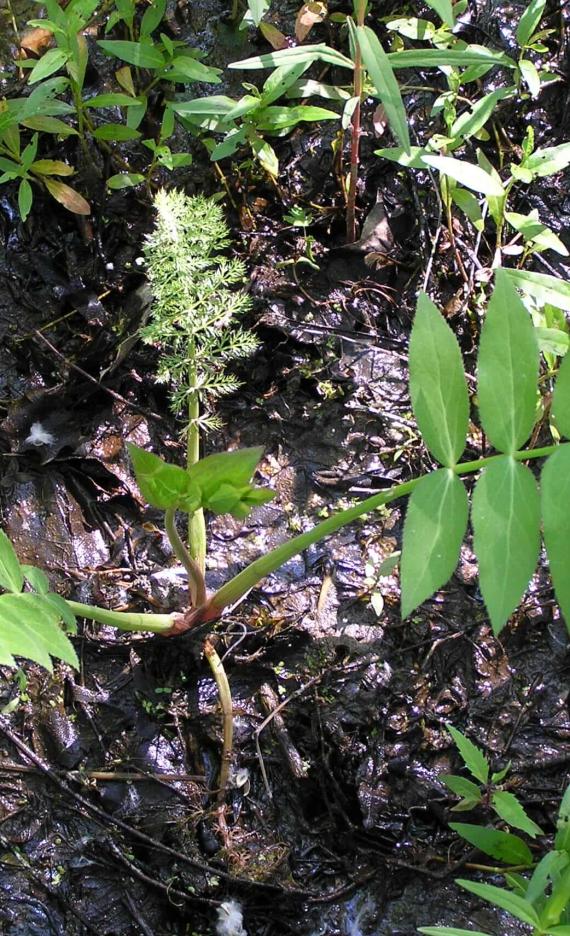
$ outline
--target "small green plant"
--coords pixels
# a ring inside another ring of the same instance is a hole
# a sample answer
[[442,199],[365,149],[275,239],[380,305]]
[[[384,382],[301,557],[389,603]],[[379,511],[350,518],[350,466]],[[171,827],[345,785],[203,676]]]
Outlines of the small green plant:
[[[530,926],[533,936],[569,936],[570,932],[570,785],[564,793],[559,812],[554,846],[537,864],[530,879],[514,871],[505,871],[506,888],[462,879],[456,881],[463,889],[498,908],[507,911],[512,917]],[[445,926],[422,927],[417,931],[427,936],[490,936],[483,932]]]
[[[469,398],[459,346],[446,321],[425,293],[419,297],[410,346],[410,386],[413,409],[424,443],[441,467],[337,512],[259,558],[209,596],[175,530],[175,511],[182,511],[192,518],[200,509],[244,518],[253,507],[274,496],[250,483],[262,451],[253,449],[211,455],[184,468],[166,463],[156,455],[129,446],[140,491],[149,504],[166,511],[166,527],[176,553],[188,569],[195,598],[185,610],[164,615],[117,612],[66,600],[66,612],[127,630],[147,630],[172,636],[192,628],[209,626],[261,580],[293,557],[363,515],[410,495],[404,530],[401,564],[402,614],[406,618],[449,579],[456,566],[468,521],[468,496],[461,477],[476,474],[471,513],[481,590],[495,633],[499,634],[523,595],[539,558],[541,524],[556,595],[566,621],[570,623],[570,582],[568,577],[570,514],[570,443],[527,449],[521,448],[534,430],[540,352],[531,318],[514,286],[522,272],[500,269],[495,272],[495,286],[482,330],[478,362],[478,404],[482,428],[497,453],[472,461],[460,462],[466,443],[469,420]],[[552,414],[559,436],[570,438],[570,359],[564,357],[552,395]],[[12,627],[4,638],[4,660],[10,653],[35,658],[34,629],[16,637]],[[0,627],[4,623],[3,607],[10,609],[22,590],[23,574],[15,573],[9,580],[11,594],[0,596]],[[4,537],[0,544],[0,560],[14,565],[16,556]],[[539,489],[533,471],[524,463],[543,458]],[[21,602],[21,623],[30,618],[25,600]],[[52,654],[61,656],[62,645],[53,643]],[[544,277],[547,285],[538,280],[546,295],[552,277]],[[530,276],[535,290],[538,274],[525,274],[525,283]],[[54,630],[49,626],[45,642],[50,646]]]
[[[244,281],[245,268],[241,260],[225,258],[220,252],[229,246],[229,233],[220,204],[203,196],[187,197],[182,192],[161,190],[154,199],[156,218],[152,232],[147,236],[144,249],[148,278],[154,300],[149,324],[140,332],[144,340],[160,349],[158,380],[172,385],[171,399],[174,412],[184,415],[188,468],[200,461],[200,432],[220,427],[221,421],[213,409],[214,400],[238,389],[239,382],[227,369],[233,360],[252,354],[257,346],[256,336],[236,323],[251,306],[250,297],[241,289],[232,288]],[[199,567],[203,577],[206,548],[206,537],[202,510],[191,514],[189,529],[190,554]]]

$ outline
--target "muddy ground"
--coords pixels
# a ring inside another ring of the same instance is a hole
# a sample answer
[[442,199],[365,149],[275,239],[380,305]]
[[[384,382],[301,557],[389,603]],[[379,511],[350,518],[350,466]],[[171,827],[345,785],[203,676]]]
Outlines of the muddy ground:
[[[475,740],[499,768],[512,760],[510,782],[532,817],[551,835],[570,760],[567,631],[556,610],[547,576],[537,575],[528,596],[499,641],[493,637],[479,592],[473,555],[466,546],[450,585],[405,623],[399,618],[397,570],[380,567],[400,546],[402,504],[348,527],[270,577],[215,628],[234,696],[236,784],[229,797],[225,835],[220,831],[215,792],[220,750],[220,716],[215,687],[197,639],[118,634],[111,628],[79,624],[80,673],[59,665],[52,676],[30,665],[0,677],[0,932],[14,936],[212,934],[221,901],[239,900],[249,936],[410,936],[427,923],[466,926],[508,936],[528,931],[458,890],[452,880],[478,858],[448,829],[454,799],[438,777],[461,767],[444,727],[448,720]],[[370,262],[370,245],[346,250],[342,203],[327,130],[312,125],[277,142],[283,171],[276,187],[252,167],[223,164],[231,200],[225,201],[237,251],[247,262],[260,350],[242,371],[243,388],[220,406],[226,428],[207,438],[207,452],[263,442],[261,477],[279,496],[242,523],[211,520],[208,581],[212,588],[262,552],[353,499],[410,477],[429,465],[412,420],[406,377],[407,344],[417,290],[422,286],[437,231],[429,289],[447,311],[472,371],[478,326],[461,305],[462,283],[440,220],[431,180],[376,159],[369,101],[366,107],[358,214],[361,223],[382,193],[386,261]],[[152,219],[147,192],[110,193],[83,168],[74,184],[89,196],[95,211],[85,224],[39,194],[29,221],[20,223],[11,187],[0,188],[0,495],[3,524],[23,561],[40,565],[62,595],[122,609],[172,610],[183,600],[184,584],[161,528],[161,516],[143,504],[132,481],[124,444],[129,439],[181,462],[183,454],[165,390],[153,381],[156,356],[139,342],[123,357],[122,340],[135,333],[142,313],[140,251]],[[526,122],[533,122],[539,146],[566,140],[570,113],[565,82],[500,114],[503,139],[521,140]],[[233,58],[223,4],[210,1],[177,10],[184,34],[219,66]],[[569,244],[570,191],[567,177],[533,185],[526,203]],[[464,38],[509,49],[512,17],[522,6],[476,7]],[[282,220],[296,201],[314,210],[314,256],[320,269],[278,264],[303,255],[302,233]],[[193,167],[162,181],[209,194],[221,183],[195,140]],[[564,74],[568,45],[561,7],[551,4],[551,64]],[[35,421],[51,432],[53,443],[37,447],[26,440]],[[421,132],[425,100],[409,100],[415,132]],[[289,4],[274,20],[286,32],[294,9]],[[541,262],[564,276],[561,260],[547,253]],[[468,265],[473,233],[460,230]],[[483,239],[479,262],[490,263],[490,249]],[[281,701],[280,717],[260,726]],[[481,454],[476,434],[469,457]],[[483,811],[465,818],[486,822]],[[245,53],[257,48],[251,33]]]

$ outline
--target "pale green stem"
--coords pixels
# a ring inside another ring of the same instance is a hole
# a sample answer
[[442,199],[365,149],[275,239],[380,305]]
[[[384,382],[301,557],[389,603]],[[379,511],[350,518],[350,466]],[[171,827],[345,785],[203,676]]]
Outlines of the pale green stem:
[[[338,513],[317,524],[313,529],[297,536],[256,560],[245,569],[219,589],[210,599],[207,605],[208,609],[219,611],[239,600],[262,579],[279,568],[290,559],[349,523],[378,508],[411,493],[426,475],[422,476],[372,496],[352,507]],[[475,473],[494,461],[507,456],[499,454],[455,466],[454,470],[457,475]],[[517,462],[546,457],[570,443],[560,445],[554,445],[528,451],[515,452],[512,456]]]
[[222,714],[223,743],[218,786],[218,803],[224,802],[229,779],[233,746],[233,712],[231,692],[224,666],[215,648],[210,639],[206,639],[204,646],[204,654],[210,667],[216,683]]
[[190,596],[192,605],[196,607],[204,603],[206,599],[206,587],[203,573],[199,565],[190,555],[178,533],[176,526],[174,508],[168,508],[165,512],[165,530],[176,557],[187,571]]
[[[206,529],[203,509],[199,509],[189,516],[188,525],[188,538],[190,555],[197,565],[203,577],[205,573],[206,541]],[[200,414],[199,396],[197,390],[189,393],[188,402],[188,419],[189,423],[187,435],[187,464],[189,468],[197,464],[200,458],[200,433],[198,421]],[[196,385],[196,371],[193,365],[189,375],[189,382],[190,388]]]
[[66,599],[66,604],[75,615],[89,619],[101,624],[110,625],[124,631],[145,631],[157,633],[167,632],[173,628],[177,614],[149,614],[129,612],[121,612],[104,609]]

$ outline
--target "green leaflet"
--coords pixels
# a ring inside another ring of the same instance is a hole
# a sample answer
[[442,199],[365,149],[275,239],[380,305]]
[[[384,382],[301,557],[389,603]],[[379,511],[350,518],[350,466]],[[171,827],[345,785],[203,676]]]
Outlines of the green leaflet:
[[376,89],[377,94],[383,104],[391,131],[406,153],[410,155],[410,141],[407,116],[398,83],[395,77],[388,57],[374,32],[368,27],[361,26],[355,27],[349,17],[348,22],[351,31],[355,37],[361,52],[363,63]]
[[4,531],[0,530],[0,587],[8,591],[18,593],[22,591],[24,580],[24,575],[12,544]]
[[539,362],[539,352],[533,325],[528,313],[517,293],[503,270],[496,270],[495,285],[481,334],[478,362],[478,397],[482,427],[495,448],[502,452],[513,453],[519,449],[530,436],[536,418],[536,398]]
[[538,26],[542,17],[546,4],[546,0],[531,0],[521,17],[517,28],[516,35],[517,42],[522,48],[526,45]]
[[550,571],[558,603],[570,632],[570,539],[568,533],[570,526],[570,448],[562,447],[546,460],[541,472],[541,504],[544,532],[544,538],[548,556]]
[[401,564],[401,575],[402,591],[401,608],[402,618],[406,618],[424,601],[449,580],[458,562],[460,547],[466,531],[468,518],[468,499],[463,483],[450,469],[444,468],[425,476],[412,493],[408,506],[405,520]]
[[508,618],[519,602],[535,569],[540,545],[540,504],[536,483],[531,470],[506,455],[487,466],[476,484],[472,501],[472,522],[474,533],[474,548],[479,563],[480,587],[492,624],[495,635],[499,634]]
[[[482,884],[461,879],[456,879],[457,883],[466,890],[480,897],[505,910],[524,922],[535,927],[540,927],[539,919],[536,911],[529,901],[509,891],[487,884]],[[531,859],[529,863],[532,863],[532,855]]]
[[186,470],[180,467],[166,463],[159,457],[131,443],[126,443],[132,461],[138,486],[143,497],[150,505],[163,509],[173,508],[183,510],[189,513],[195,512],[200,506],[200,490],[190,479]]
[[0,664],[15,666],[14,656],[20,656],[34,661],[51,671],[52,667],[50,655],[58,658],[78,669],[78,661],[73,647],[59,624],[61,616],[58,609],[45,596],[29,593],[5,594],[0,596]]
[[426,446],[438,461],[447,467],[453,467],[464,450],[468,424],[469,402],[461,355],[457,339],[431,300],[422,292],[418,298],[417,309],[411,334],[409,355],[410,389],[414,414]]
[[482,752],[473,742],[450,724],[445,725],[457,747],[466,767],[477,781],[485,785],[488,783],[489,775],[489,764]]
[[470,801],[470,804],[477,805],[481,800],[482,796],[480,788],[474,783],[466,778],[453,775],[439,775],[439,778],[453,793]]
[[560,434],[570,439],[570,356],[567,355],[563,360],[560,367],[554,390],[551,411],[556,423],[556,426]]
[[533,174],[540,177],[545,177],[563,171],[570,163],[570,141],[554,147],[550,147],[538,149],[524,160],[523,167],[530,170]]
[[115,56],[121,60],[138,67],[154,69],[163,67],[165,64],[165,59],[161,52],[148,41],[144,42],[136,42],[124,40],[99,40],[97,43],[104,51]]
[[428,5],[433,9],[434,9],[444,23],[451,29],[455,26],[455,21],[453,7],[451,0],[427,0]]
[[494,793],[492,797],[492,805],[499,817],[510,826],[523,831],[531,837],[534,838],[538,835],[544,834],[540,827],[534,822],[530,818],[519,801],[511,792],[499,790]]
[[465,823],[450,823],[450,828],[456,832],[468,842],[485,854],[508,864],[532,865],[533,861],[532,854],[524,841],[518,836],[491,828],[482,827],[478,825]]

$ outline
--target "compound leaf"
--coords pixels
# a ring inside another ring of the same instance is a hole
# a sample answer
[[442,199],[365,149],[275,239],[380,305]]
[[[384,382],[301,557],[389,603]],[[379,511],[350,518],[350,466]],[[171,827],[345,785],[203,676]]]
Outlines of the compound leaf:
[[495,448],[509,454],[518,450],[530,436],[535,420],[539,357],[538,345],[532,321],[517,292],[504,271],[498,269],[495,276],[495,286],[481,334],[478,362],[478,395],[481,420],[483,428]]
[[489,464],[481,475],[474,490],[472,506],[472,521],[474,532],[474,547],[479,563],[481,591],[491,619],[494,633],[498,635],[522,596],[534,571],[539,553],[540,505],[536,482],[529,468],[506,456]]
[[472,845],[484,853],[498,860],[510,864],[533,865],[533,858],[530,849],[520,837],[512,834],[491,828],[486,828],[478,825],[465,823],[450,823],[450,828]]
[[469,412],[469,401],[460,349],[455,336],[433,303],[424,292],[419,297],[410,342],[409,358],[410,380],[410,390],[415,417],[426,446],[438,461],[448,467],[453,467],[463,452],[467,433]]
[[544,538],[548,556],[551,575],[557,600],[570,631],[570,540],[568,534],[570,526],[570,449],[565,446],[555,451],[546,461],[542,469],[541,478],[541,504],[544,532]]
[[401,564],[402,598],[402,618],[406,617],[449,580],[458,562],[460,547],[467,528],[468,516],[468,499],[463,483],[450,469],[444,468],[423,477],[412,493],[408,506],[405,520]]
[[26,592],[18,594],[4,594],[0,596],[0,664],[15,666],[14,656],[21,656],[38,663],[51,671],[52,667],[51,656],[56,657],[78,668],[78,661],[73,647],[59,623],[61,616],[60,611],[45,596]]
[[564,358],[561,364],[555,386],[552,403],[552,414],[555,420],[557,428],[561,435],[570,438],[570,355]]

